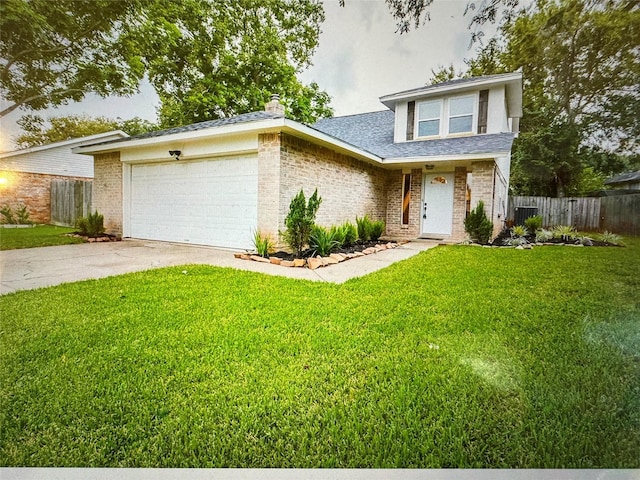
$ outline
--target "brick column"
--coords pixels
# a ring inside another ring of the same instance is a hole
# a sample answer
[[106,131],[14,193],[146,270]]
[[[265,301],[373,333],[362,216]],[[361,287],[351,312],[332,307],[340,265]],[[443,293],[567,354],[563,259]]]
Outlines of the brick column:
[[122,236],[123,196],[123,166],[120,160],[120,152],[113,152],[109,153],[99,154],[94,155],[94,177],[92,197],[92,212],[97,211],[104,216],[104,223],[106,232],[115,235]]
[[259,135],[258,156],[258,198],[259,200],[257,225],[261,233],[271,235],[274,241],[278,242],[278,229],[283,227],[280,223],[280,204],[279,200],[280,190],[280,159],[281,141],[280,134],[275,133],[271,134],[263,134]]
[[474,209],[477,205],[479,201],[483,201],[485,214],[494,223],[494,236],[498,234],[501,228],[499,219],[494,211],[495,183],[495,165],[494,161],[482,161],[472,163],[472,173],[473,177],[472,186],[472,201],[471,208]]
[[464,221],[466,217],[466,202],[467,180],[467,172],[466,167],[456,167],[454,175],[454,190],[453,213],[453,220],[451,240],[457,242],[464,240],[466,236],[464,228]]

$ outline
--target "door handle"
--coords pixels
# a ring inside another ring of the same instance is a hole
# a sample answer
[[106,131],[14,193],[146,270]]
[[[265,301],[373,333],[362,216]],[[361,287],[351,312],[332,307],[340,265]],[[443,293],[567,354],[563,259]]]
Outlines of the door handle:
[[427,209],[427,202],[424,202],[423,207],[423,219],[426,219],[427,217],[426,213]]

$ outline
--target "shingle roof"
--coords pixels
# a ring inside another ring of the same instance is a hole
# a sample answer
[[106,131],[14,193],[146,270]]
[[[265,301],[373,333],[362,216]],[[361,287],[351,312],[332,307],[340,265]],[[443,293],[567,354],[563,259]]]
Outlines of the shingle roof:
[[[466,78],[460,78],[438,83],[432,84],[394,93],[389,95],[401,95],[415,93],[425,93],[432,89],[438,89],[445,87],[456,85],[462,85],[468,83],[475,83],[483,81],[503,78],[509,74],[495,74],[493,75],[478,76]],[[387,97],[386,95],[381,98]]]
[[377,112],[323,119],[314,124],[313,128],[374,154],[382,158],[403,158],[439,156],[448,155],[465,155],[504,152],[510,152],[515,134],[509,133],[487,134],[453,138],[394,143],[394,112],[386,110]]
[[231,117],[206,121],[188,125],[150,132],[108,142],[98,143],[93,145],[101,145],[141,139],[158,137],[180,133],[195,131],[210,128],[245,123],[255,121],[282,118],[282,115],[263,111],[255,111]]
[[640,169],[639,171],[624,173],[613,177],[605,181],[604,184],[608,185],[624,183],[631,182],[640,181]]

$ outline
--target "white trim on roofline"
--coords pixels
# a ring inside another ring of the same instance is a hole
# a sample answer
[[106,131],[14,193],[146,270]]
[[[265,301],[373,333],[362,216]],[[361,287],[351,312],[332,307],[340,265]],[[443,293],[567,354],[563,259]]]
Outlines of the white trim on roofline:
[[4,158],[31,153],[54,148],[57,148],[69,145],[78,144],[89,142],[93,142],[109,136],[119,135],[123,138],[129,137],[129,135],[121,130],[116,130],[67,140],[18,150],[6,152],[0,152],[0,158]]
[[502,156],[509,155],[511,151],[498,151],[496,152],[490,152],[471,154],[441,155],[410,157],[393,157],[384,159],[383,165],[391,165],[407,163],[441,162],[454,161],[463,161],[492,160]]

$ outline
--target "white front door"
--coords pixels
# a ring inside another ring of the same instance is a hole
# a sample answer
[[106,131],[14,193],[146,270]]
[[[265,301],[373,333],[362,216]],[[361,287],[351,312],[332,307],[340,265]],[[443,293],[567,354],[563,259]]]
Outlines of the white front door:
[[451,235],[452,231],[453,215],[454,183],[454,173],[428,173],[423,178],[422,228],[422,235]]

